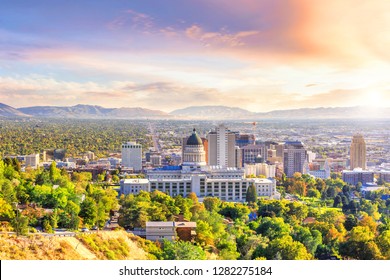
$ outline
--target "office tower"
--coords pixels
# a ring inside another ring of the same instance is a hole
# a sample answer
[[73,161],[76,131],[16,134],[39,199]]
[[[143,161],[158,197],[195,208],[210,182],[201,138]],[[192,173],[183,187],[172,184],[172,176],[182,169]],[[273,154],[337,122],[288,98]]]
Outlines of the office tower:
[[209,165],[213,166],[232,167],[236,167],[236,162],[235,141],[236,137],[235,133],[231,132],[222,124],[216,127],[214,131],[211,131],[208,135],[208,155]]
[[242,151],[242,159],[244,164],[247,163],[254,163],[256,162],[256,158],[259,156],[261,157],[263,162],[267,160],[268,156],[266,153],[266,148],[265,144],[252,144],[246,146],[241,149]]
[[255,140],[255,136],[252,134],[244,134],[236,133],[236,146],[239,146],[237,147],[242,148],[248,145],[253,144],[254,144]]
[[287,177],[292,177],[295,172],[298,172],[303,173],[304,166],[305,160],[306,162],[307,153],[302,142],[298,141],[289,141],[285,143],[283,159],[284,171]]
[[138,171],[142,170],[142,147],[140,144],[136,144],[136,142],[128,142],[124,144],[122,144],[122,166],[125,167],[129,168],[133,168],[134,171]]
[[367,168],[366,163],[366,146],[365,141],[362,135],[358,134],[354,135],[352,141],[350,149],[350,169],[352,170],[356,168],[361,168],[364,170],[368,169]]

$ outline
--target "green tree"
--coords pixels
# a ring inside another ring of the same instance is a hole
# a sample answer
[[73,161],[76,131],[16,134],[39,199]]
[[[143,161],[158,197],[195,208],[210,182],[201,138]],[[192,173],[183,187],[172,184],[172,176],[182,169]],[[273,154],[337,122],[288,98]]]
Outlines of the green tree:
[[163,252],[163,259],[166,260],[205,260],[206,258],[206,254],[201,247],[190,243],[191,242],[180,241],[176,242],[164,241]]
[[264,217],[261,221],[260,225],[259,226],[256,230],[257,233],[267,237],[271,240],[285,236],[290,234],[291,229],[290,225],[285,223],[283,219],[278,217],[272,218],[268,217]]
[[80,211],[79,215],[82,219],[83,217],[83,223],[88,226],[92,226],[95,225],[96,220],[97,216],[97,207],[95,202],[92,198],[88,197],[86,197],[86,199],[81,203],[80,207]]
[[291,236],[287,235],[282,237],[272,240],[266,248],[259,246],[251,257],[254,258],[264,257],[269,260],[309,260],[314,258],[310,253],[308,253],[305,247],[302,243],[293,240]]
[[205,199],[204,197],[203,203],[206,209],[211,212],[214,211],[218,212],[221,204],[221,200],[219,198],[215,197],[206,197]]
[[[27,235],[28,233],[28,221],[29,223],[28,217],[25,216],[20,214],[21,213],[17,213],[11,220],[11,224],[15,231],[17,235]],[[18,211],[20,210],[15,210]]]
[[246,197],[246,202],[250,203],[254,203],[257,202],[257,192],[256,187],[254,183],[253,183],[247,188]]

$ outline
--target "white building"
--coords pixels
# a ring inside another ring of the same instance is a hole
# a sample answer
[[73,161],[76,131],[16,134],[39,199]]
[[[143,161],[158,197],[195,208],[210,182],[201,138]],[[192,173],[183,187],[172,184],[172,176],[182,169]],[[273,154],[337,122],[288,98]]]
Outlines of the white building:
[[152,155],[150,156],[151,164],[154,166],[161,166],[162,164],[162,159],[161,155]]
[[122,166],[126,168],[133,168],[134,171],[138,171],[142,170],[142,147],[140,144],[136,144],[136,142],[128,142],[124,144],[122,144]]
[[145,191],[149,191],[149,180],[147,179],[140,179],[136,178],[138,179],[124,179],[120,181],[120,193],[125,195],[132,194],[138,194],[141,190]]
[[235,143],[236,135],[225,127],[222,123],[216,127],[215,131],[211,131],[208,135],[208,160],[210,165],[220,166],[227,167],[236,167],[236,152]]
[[26,167],[29,166],[35,169],[39,166],[39,154],[32,154],[30,155],[26,155],[25,158],[25,163]]
[[256,163],[254,164],[245,164],[245,166],[244,167],[246,176],[250,175],[257,176],[255,177],[262,175],[266,177],[267,178],[274,178],[276,173],[276,167],[275,165],[271,165],[264,163]]

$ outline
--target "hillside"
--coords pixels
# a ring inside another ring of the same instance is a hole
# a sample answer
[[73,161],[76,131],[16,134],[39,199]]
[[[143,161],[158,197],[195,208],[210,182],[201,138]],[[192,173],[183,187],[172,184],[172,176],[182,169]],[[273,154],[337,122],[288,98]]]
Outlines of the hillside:
[[12,107],[2,103],[0,103],[0,117],[27,117],[28,115]]
[[123,231],[114,231],[112,232],[102,232],[90,234],[81,234],[76,237],[53,237],[49,238],[37,235],[32,235],[28,237],[21,237],[0,235],[0,259],[5,260],[94,260],[92,259],[101,260],[113,259],[124,260],[143,260],[148,259],[147,254],[134,240],[134,236]]
[[183,109],[179,109],[171,112],[170,114],[179,117],[191,119],[238,119],[254,117],[255,113],[237,107],[217,106],[192,106]]
[[36,117],[63,118],[75,118],[98,119],[106,118],[109,119],[115,118],[124,119],[132,119],[155,118],[161,118],[170,117],[167,113],[160,111],[156,110],[152,110],[141,108],[106,108],[99,106],[78,104],[78,105],[67,107],[45,106],[39,106],[19,108],[18,110],[26,114]]

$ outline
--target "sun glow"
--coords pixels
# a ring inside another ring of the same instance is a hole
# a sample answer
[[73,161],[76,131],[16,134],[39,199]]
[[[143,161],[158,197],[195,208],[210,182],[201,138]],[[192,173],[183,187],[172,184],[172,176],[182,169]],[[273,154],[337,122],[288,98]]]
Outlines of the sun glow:
[[383,107],[387,104],[382,103],[384,102],[383,97],[381,92],[373,91],[372,91],[365,93],[362,97],[362,105],[372,107]]

